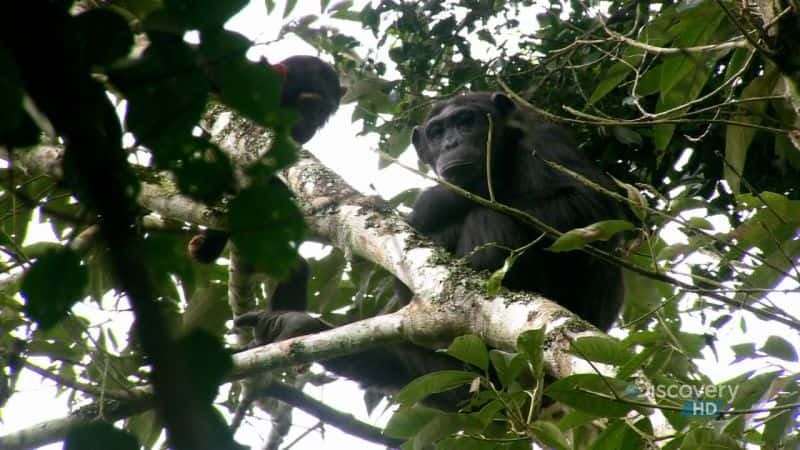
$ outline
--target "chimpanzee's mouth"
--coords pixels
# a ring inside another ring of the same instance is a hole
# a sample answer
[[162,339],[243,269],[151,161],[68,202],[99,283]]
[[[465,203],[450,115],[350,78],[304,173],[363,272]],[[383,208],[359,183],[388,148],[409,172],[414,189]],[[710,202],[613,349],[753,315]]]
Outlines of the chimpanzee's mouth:
[[481,172],[480,167],[476,166],[473,162],[467,161],[455,161],[442,168],[440,175],[446,180],[463,187],[465,183],[472,181],[480,176]]

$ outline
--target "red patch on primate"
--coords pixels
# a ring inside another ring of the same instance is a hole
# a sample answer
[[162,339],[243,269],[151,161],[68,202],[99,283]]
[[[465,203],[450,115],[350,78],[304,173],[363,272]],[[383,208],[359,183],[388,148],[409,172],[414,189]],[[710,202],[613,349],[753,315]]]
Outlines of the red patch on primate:
[[285,80],[286,79],[288,70],[286,65],[281,63],[277,64],[272,65],[273,70],[274,70],[278,73],[281,78]]

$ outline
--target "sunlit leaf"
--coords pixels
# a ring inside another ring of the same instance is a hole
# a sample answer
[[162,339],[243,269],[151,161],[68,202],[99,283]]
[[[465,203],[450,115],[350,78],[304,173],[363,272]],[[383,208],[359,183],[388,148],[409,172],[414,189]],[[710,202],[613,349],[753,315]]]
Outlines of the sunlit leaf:
[[772,335],[768,337],[766,342],[759,350],[771,356],[773,356],[788,361],[797,361],[798,357],[795,347],[787,340],[779,336]]
[[488,369],[489,356],[488,351],[484,343],[478,336],[472,335],[466,335],[455,338],[448,349],[447,353],[460,360],[473,365],[484,371]]
[[80,257],[72,250],[64,248],[60,250],[49,251],[36,260],[24,276],[21,291],[25,299],[25,312],[44,328],[52,327],[67,314],[75,302],[82,298],[88,279],[87,269],[81,262]]
[[425,398],[430,395],[443,392],[471,383],[478,375],[472,372],[449,370],[429,373],[414,380],[403,388],[395,397],[395,400],[402,405],[411,405]]
[[627,221],[621,220],[607,220],[592,224],[586,227],[573,229],[565,233],[556,240],[547,250],[554,252],[562,252],[580,249],[584,247],[588,244],[597,241],[606,241],[616,234],[625,231],[631,230],[635,228],[633,224]]

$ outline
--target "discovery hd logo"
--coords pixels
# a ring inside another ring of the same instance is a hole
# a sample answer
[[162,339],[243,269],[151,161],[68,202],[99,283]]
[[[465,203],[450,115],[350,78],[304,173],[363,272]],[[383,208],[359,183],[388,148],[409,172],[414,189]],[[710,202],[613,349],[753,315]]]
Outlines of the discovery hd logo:
[[655,385],[645,391],[634,385],[630,385],[625,391],[625,395],[631,397],[639,397],[643,396],[650,399],[656,399],[659,403],[663,401],[676,402],[682,404],[681,417],[715,417],[721,413],[724,405],[732,403],[736,396],[740,386],[725,385],[721,386],[713,385],[702,385],[672,384],[670,385]]
[[718,416],[723,406],[724,402],[720,400],[686,400],[684,402],[682,410],[680,414],[683,417],[713,417]]

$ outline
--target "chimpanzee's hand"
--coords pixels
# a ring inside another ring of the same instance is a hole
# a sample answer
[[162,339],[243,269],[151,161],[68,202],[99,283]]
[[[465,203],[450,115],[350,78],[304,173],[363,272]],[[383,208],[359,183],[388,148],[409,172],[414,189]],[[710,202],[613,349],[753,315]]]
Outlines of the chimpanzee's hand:
[[304,312],[296,311],[262,311],[243,314],[234,320],[234,327],[254,327],[255,341],[259,346],[303,335],[311,334],[330,329],[328,325]]

